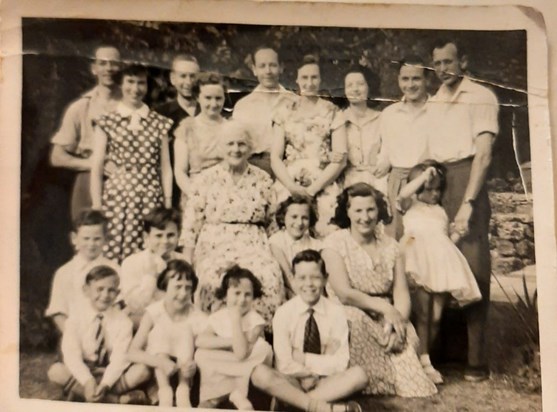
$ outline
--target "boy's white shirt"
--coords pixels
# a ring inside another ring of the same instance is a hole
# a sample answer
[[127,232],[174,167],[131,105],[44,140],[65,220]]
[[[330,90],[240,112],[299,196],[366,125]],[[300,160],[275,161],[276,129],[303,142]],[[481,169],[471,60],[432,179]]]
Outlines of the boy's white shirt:
[[79,312],[83,303],[87,301],[87,297],[83,294],[83,287],[87,273],[93,268],[97,266],[104,265],[110,266],[119,272],[120,268],[115,262],[108,259],[101,255],[90,262],[78,253],[73,258],[58,269],[54,276],[52,285],[50,301],[45,313],[47,317],[61,314],[68,316],[77,311]]
[[294,349],[303,351],[305,325],[309,316],[308,312],[309,306],[300,297],[296,296],[278,308],[273,319],[274,349],[277,368],[279,372],[289,375],[294,375],[308,371],[319,376],[327,376],[342,372],[347,369],[349,361],[349,353],[348,336],[349,332],[347,319],[343,307],[322,295],[319,300],[313,307],[315,319],[319,329],[321,345],[321,354],[305,353],[305,366],[297,362],[291,357]]
[[[80,313],[74,313],[69,317],[64,330],[61,347],[64,363],[79,383],[83,386],[93,376],[85,361],[94,362],[96,358],[96,341],[97,323],[96,318],[99,313],[89,304],[83,305]],[[111,387],[117,381],[129,364],[126,358],[126,353],[131,342],[133,325],[131,321],[122,311],[114,306],[103,312],[103,325],[105,345],[109,355],[109,363],[99,384]]]
[[[166,267],[166,262],[159,255],[153,254],[150,250],[145,249],[126,258],[122,263],[120,282],[121,295],[117,300],[123,300],[129,308],[130,312],[143,312],[148,305],[162,298],[164,292],[158,290],[156,285],[157,277]],[[178,259],[187,260],[185,256],[177,252],[173,251],[169,254],[171,259]]]

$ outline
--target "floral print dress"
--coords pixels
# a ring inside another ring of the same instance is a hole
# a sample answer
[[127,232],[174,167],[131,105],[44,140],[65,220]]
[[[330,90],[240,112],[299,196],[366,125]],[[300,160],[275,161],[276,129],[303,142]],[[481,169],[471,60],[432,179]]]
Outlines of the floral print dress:
[[[346,305],[345,309],[350,327],[350,366],[360,365],[366,372],[369,379],[368,385],[364,390],[364,394],[385,395],[396,395],[404,397],[418,397],[429,396],[437,393],[436,387],[425,374],[416,353],[418,338],[412,326],[408,324],[406,341],[396,345],[398,350],[386,353],[381,343],[383,333],[383,318],[374,317],[358,308]],[[343,229],[330,234],[325,240],[324,249],[330,249],[339,253],[344,262],[351,287],[367,294],[391,300],[393,281],[394,266],[399,254],[398,243],[392,238],[383,234],[382,225],[378,227],[378,245],[382,251],[380,261],[374,262],[368,254],[351,236],[349,229]],[[331,299],[338,300],[332,288],[327,284],[327,291]]]
[[[279,108],[272,122],[284,130],[285,147],[284,162],[288,172],[295,182],[304,187],[310,186],[315,179],[317,179],[330,162],[330,156],[332,152],[331,139],[332,132],[338,128],[344,126],[342,115],[334,104],[322,99],[318,100],[312,111],[300,110],[299,99]],[[339,193],[339,189],[336,183],[333,183],[317,194],[316,201],[319,218],[315,228],[317,236],[322,237],[337,228],[328,223],[333,216],[336,203],[336,197]],[[284,185],[277,180],[274,185],[278,203],[287,199],[290,194]]]
[[268,220],[268,210],[271,203],[272,193],[271,189],[272,181],[268,174],[259,168],[249,165],[238,182],[234,182],[228,165],[223,162],[201,172],[192,184],[192,197],[188,201],[184,221],[183,234],[186,248],[194,248],[194,265],[199,282],[196,294],[196,302],[206,312],[214,312],[222,304],[215,299],[214,292],[220,285],[222,277],[227,269],[235,264],[248,269],[261,281],[263,288],[263,297],[255,301],[253,306],[263,317],[267,323],[268,331],[275,310],[284,301],[284,289],[281,271],[279,266],[272,256],[265,230]]

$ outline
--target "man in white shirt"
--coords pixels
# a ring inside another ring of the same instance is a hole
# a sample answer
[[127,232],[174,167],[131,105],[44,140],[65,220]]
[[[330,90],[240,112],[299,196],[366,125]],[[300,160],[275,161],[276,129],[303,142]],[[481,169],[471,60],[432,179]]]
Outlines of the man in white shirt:
[[234,107],[233,118],[244,121],[254,142],[253,152],[248,162],[259,167],[274,177],[270,164],[270,149],[273,136],[272,123],[276,108],[286,101],[293,99],[294,94],[286,90],[279,82],[280,75],[283,69],[280,63],[278,53],[271,47],[259,46],[253,54],[253,63],[252,70],[259,83],[257,87],[249,94],[238,101]]
[[376,173],[376,177],[382,177],[390,171],[388,178],[388,196],[393,216],[393,221],[387,228],[388,232],[398,240],[402,237],[403,232],[402,217],[396,206],[396,200],[401,188],[406,184],[409,170],[414,166],[427,158],[427,137],[430,127],[430,119],[428,113],[427,75],[423,61],[418,57],[411,56],[401,62],[399,68],[398,83],[403,95],[402,100],[385,108],[380,117],[380,127],[381,147],[379,157],[379,163]]
[[[322,295],[326,283],[327,275],[325,264],[318,252],[310,249],[298,253],[294,258],[292,263],[296,288],[298,295],[278,308],[273,319],[273,344],[276,360],[276,367],[279,372],[287,376],[292,384],[302,389],[315,402],[333,402],[347,397],[363,389],[369,381],[364,370],[359,366],[348,367],[349,361],[348,323],[342,306],[332,302]],[[346,406],[348,410],[355,411],[362,410],[356,402],[349,402]],[[333,404],[332,411],[339,405]]]
[[52,146],[50,161],[53,166],[73,170],[77,173],[72,192],[71,205],[71,216],[74,221],[81,211],[91,207],[91,200],[89,191],[90,183],[91,156],[93,148],[95,121],[102,115],[114,109],[120,98],[119,89],[114,81],[114,75],[119,68],[120,53],[116,48],[110,45],[102,45],[95,50],[94,59],[91,65],[91,70],[98,84],[92,89],[70,104],[64,113],[60,127],[51,140]]
[[433,49],[433,64],[436,74],[442,83],[437,93],[431,100],[433,115],[432,131],[429,137],[429,146],[430,157],[444,165],[447,170],[446,180],[447,184],[441,202],[452,224],[452,229],[461,236],[461,241],[457,245],[466,258],[474,274],[482,295],[482,300],[468,307],[466,311],[468,334],[468,367],[465,373],[465,379],[472,381],[480,381],[489,377],[486,354],[485,336],[490,297],[490,282],[491,266],[488,234],[491,211],[485,181],[492,158],[492,147],[499,130],[498,121],[498,102],[494,93],[486,87],[470,80],[465,74],[468,62],[467,57],[459,44],[452,40],[443,39],[437,42]]

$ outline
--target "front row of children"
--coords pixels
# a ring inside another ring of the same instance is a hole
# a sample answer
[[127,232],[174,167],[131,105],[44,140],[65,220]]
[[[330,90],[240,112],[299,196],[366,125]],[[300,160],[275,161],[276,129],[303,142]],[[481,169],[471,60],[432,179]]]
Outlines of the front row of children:
[[[273,320],[275,361],[276,369],[272,369],[273,351],[263,337],[264,320],[252,307],[253,300],[261,296],[261,283],[249,270],[234,266],[227,271],[217,292],[226,304],[222,309],[208,316],[194,307],[192,300],[197,284],[197,278],[190,264],[180,259],[170,260],[157,279],[156,285],[164,294],[162,299],[148,306],[136,334],[132,337],[133,323],[115,303],[119,292],[119,278],[115,269],[107,265],[94,266],[85,276],[83,290],[86,300],[79,310],[71,313],[64,326],[61,346],[63,361],[52,365],[48,377],[66,390],[91,402],[116,402],[127,403],[137,401],[143,392],[133,389],[149,380],[153,368],[158,388],[158,397],[160,406],[179,406],[190,407],[190,382],[198,367],[201,373],[200,407],[215,407],[226,398],[238,409],[254,410],[247,397],[249,382],[279,400],[306,411],[317,412],[362,411],[356,402],[332,403],[364,388],[368,377],[360,367],[348,367],[348,325],[342,307],[331,302],[322,295],[328,274],[318,251],[306,250],[297,254],[293,261],[293,279],[298,295],[279,308]],[[178,375],[178,384],[174,394],[170,383],[170,377]]]

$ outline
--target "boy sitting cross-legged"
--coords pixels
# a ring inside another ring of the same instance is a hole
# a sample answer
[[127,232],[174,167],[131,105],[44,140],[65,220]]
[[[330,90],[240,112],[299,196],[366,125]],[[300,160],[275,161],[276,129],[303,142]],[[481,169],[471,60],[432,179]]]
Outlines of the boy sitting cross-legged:
[[[260,368],[255,370],[252,376],[254,384],[279,399],[310,412],[362,412],[360,405],[354,401],[346,403],[331,403],[349,396],[361,390],[367,385],[368,379],[363,369],[358,366],[348,368],[349,356],[348,338],[349,330],[343,307],[332,302],[322,295],[327,279],[325,264],[318,251],[309,249],[298,253],[293,259],[292,266],[296,296],[278,308],[273,319],[273,343],[276,365],[279,374]],[[285,376],[290,384],[304,392],[307,398],[302,397],[285,384],[280,382],[279,376]]]
[[144,365],[136,364],[130,365],[126,358],[126,353],[132,338],[132,322],[114,303],[119,292],[119,279],[117,273],[112,267],[102,265],[92,268],[86,276],[83,289],[86,300],[79,311],[72,312],[65,323],[61,346],[63,362],[54,363],[47,373],[51,381],[64,387],[64,393],[76,395],[90,402],[105,402],[140,403],[144,402],[144,394],[139,391],[128,391],[150,378],[150,372]]

